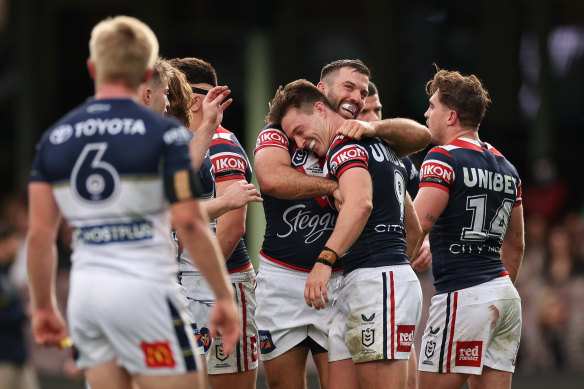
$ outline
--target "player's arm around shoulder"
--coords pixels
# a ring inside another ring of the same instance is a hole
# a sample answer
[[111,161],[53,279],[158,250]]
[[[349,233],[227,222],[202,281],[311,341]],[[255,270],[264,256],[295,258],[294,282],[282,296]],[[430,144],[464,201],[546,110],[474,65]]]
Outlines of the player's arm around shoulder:
[[524,227],[523,208],[521,204],[513,208],[510,218],[507,230],[504,237],[500,252],[501,259],[505,268],[509,273],[511,280],[515,283],[522,261],[525,247],[524,232]]
[[260,190],[264,193],[278,198],[291,200],[322,196],[332,195],[338,186],[336,182],[325,178],[306,175],[295,169],[291,165],[291,158],[289,152],[283,148],[275,147],[264,147],[256,151],[254,159],[254,163],[255,173],[260,186]]

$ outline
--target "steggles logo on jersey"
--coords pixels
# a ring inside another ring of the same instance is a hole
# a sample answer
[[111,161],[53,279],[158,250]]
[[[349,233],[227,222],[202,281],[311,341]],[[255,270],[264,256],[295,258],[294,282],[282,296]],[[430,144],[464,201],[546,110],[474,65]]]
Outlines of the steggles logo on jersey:
[[456,366],[463,366],[480,367],[481,363],[482,353],[482,341],[469,341],[467,342],[459,341],[456,346],[456,350],[455,363]]
[[367,347],[372,346],[375,340],[375,329],[368,328],[364,330],[362,330],[362,342],[363,346]]
[[307,205],[299,204],[285,210],[282,217],[284,222],[289,228],[288,232],[276,234],[280,238],[285,238],[289,236],[293,233],[301,232],[305,238],[305,243],[309,244],[317,240],[327,231],[332,231],[334,228],[336,217],[333,213],[327,213],[319,216],[314,214],[310,211],[304,211]]
[[141,347],[144,353],[146,364],[149,367],[174,367],[175,364],[170,347],[169,342],[158,342],[150,343],[142,342]]
[[413,343],[414,337],[415,325],[397,325],[397,352],[410,352]]

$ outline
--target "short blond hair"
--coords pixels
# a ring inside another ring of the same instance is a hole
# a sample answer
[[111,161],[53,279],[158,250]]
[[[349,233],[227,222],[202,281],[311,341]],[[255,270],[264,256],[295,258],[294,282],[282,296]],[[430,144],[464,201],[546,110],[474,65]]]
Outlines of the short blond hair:
[[127,16],[117,16],[112,18],[110,17],[100,22],[93,28],[89,44],[90,56],[95,65],[96,71],[96,83],[109,82],[121,82],[131,87],[136,87],[140,85],[146,72],[152,68],[158,55],[159,45],[154,32],[145,24],[136,18]]

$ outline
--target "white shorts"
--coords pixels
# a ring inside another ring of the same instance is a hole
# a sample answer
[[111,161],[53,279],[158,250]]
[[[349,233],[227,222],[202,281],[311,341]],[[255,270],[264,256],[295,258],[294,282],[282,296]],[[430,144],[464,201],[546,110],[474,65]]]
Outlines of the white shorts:
[[332,318],[332,310],[331,305],[337,294],[340,272],[334,272],[327,287],[329,302],[325,309],[317,310],[307,305],[304,296],[305,285],[309,273],[287,268],[266,259],[260,254],[260,262],[258,275],[256,279],[257,283],[256,296],[258,307],[256,313],[256,323],[259,331],[261,359],[265,361],[273,359],[288,351],[309,337],[324,349],[328,351],[328,332]]
[[417,277],[410,265],[400,265],[374,268],[363,268],[354,270],[344,277],[337,301],[337,308],[329,334],[329,362],[352,358],[353,362],[357,363],[380,360],[408,359],[413,343],[416,329],[420,320],[422,305],[422,291]]
[[173,280],[169,279],[167,283],[130,277],[109,271],[102,271],[94,269],[72,270],[68,303],[68,327],[78,355],[77,364],[81,369],[93,367],[114,360],[130,374],[159,375],[183,374],[196,369],[200,362],[194,352],[195,343],[191,333],[182,298]]
[[258,368],[258,338],[255,320],[256,303],[255,298],[255,272],[251,270],[244,272],[237,272],[228,275],[234,289],[238,307],[242,332],[234,350],[228,354],[223,353],[223,345],[220,335],[212,339],[210,338],[209,319],[213,306],[213,294],[208,284],[202,276],[182,276],[181,282],[191,296],[195,293],[202,299],[189,298],[189,309],[196,322],[195,336],[199,347],[198,352],[206,354],[207,370],[208,374],[223,374],[234,373],[252,370]]
[[499,370],[513,372],[521,334],[521,301],[517,291],[508,276],[496,278],[482,284],[457,291],[435,295],[431,301],[428,321],[422,339],[419,363],[419,370],[440,373],[460,373],[480,375],[484,365]]

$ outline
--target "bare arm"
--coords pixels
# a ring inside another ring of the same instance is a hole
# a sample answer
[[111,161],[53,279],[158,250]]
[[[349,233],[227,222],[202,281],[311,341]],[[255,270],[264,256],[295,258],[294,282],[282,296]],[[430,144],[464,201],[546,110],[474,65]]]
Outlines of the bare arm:
[[[340,258],[353,244],[357,240],[366,224],[372,209],[372,183],[370,174],[365,168],[350,168],[339,178],[339,188],[344,202],[337,219],[333,232],[325,245],[336,252]],[[307,280],[304,294],[307,304],[317,309],[322,309],[328,301],[327,286],[331,273],[331,266],[316,262]]]
[[257,178],[262,192],[281,199],[286,199],[290,200],[332,195],[339,186],[336,182],[325,178],[312,176],[307,175],[291,167],[291,161],[289,153],[284,149],[276,147],[265,147],[256,152],[254,160],[254,165]]
[[406,192],[405,197],[404,222],[406,230],[406,253],[412,262],[420,247],[421,243],[423,240],[422,230],[410,195]]
[[57,346],[59,342],[67,337],[67,331],[65,323],[57,307],[55,289],[56,267],[57,263],[56,244],[61,215],[53,195],[51,186],[46,183],[30,183],[29,188],[29,227],[27,239],[27,262],[30,292],[32,303],[32,326],[35,339],[38,343],[49,346]]
[[514,208],[511,214],[509,223],[500,252],[501,259],[504,265],[505,269],[509,272],[511,280],[515,283],[523,257],[525,245],[524,236],[524,225],[522,204]]
[[[230,211],[217,218],[216,229],[216,237],[222,252],[226,260],[231,256],[241,238],[245,234],[246,228],[246,218],[247,206],[245,206]],[[217,194],[220,197],[224,195],[226,188],[238,180],[228,180],[224,181],[216,182]]]
[[232,99],[229,99],[224,102],[222,101],[232,92],[225,86],[219,86],[210,90],[205,97],[203,101],[203,120],[199,128],[195,130],[195,135],[189,146],[189,150],[192,162],[193,168],[196,172],[200,169],[215,131],[222,121],[224,110],[232,103]]
[[337,134],[341,134],[350,138],[359,140],[363,137],[370,137],[377,136],[383,138],[395,153],[400,158],[419,151],[425,148],[431,140],[431,134],[427,127],[413,120],[404,118],[392,118],[371,122],[367,122],[356,120],[351,120],[347,121],[337,130]]
[[422,239],[431,231],[439,217],[446,207],[449,198],[449,194],[443,190],[432,187],[421,187],[414,201],[414,207],[419,219],[422,232]]
[[225,265],[225,261],[218,245],[208,225],[208,218],[199,206],[199,201],[194,199],[175,203],[171,207],[172,222],[179,234],[179,238],[183,243],[197,267],[201,271],[216,296],[215,304],[210,318],[211,326],[211,336],[217,336],[217,327],[221,327],[221,333],[227,353],[231,350],[239,336],[239,329],[237,309],[234,302],[234,293],[229,282]]
[[202,202],[201,206],[205,211],[210,219],[215,219],[228,212],[245,206],[250,202],[262,202],[263,200],[260,196],[260,194],[253,184],[249,184],[244,180],[230,180],[228,185],[224,186],[220,194],[219,191],[219,183],[216,184],[218,197]]

